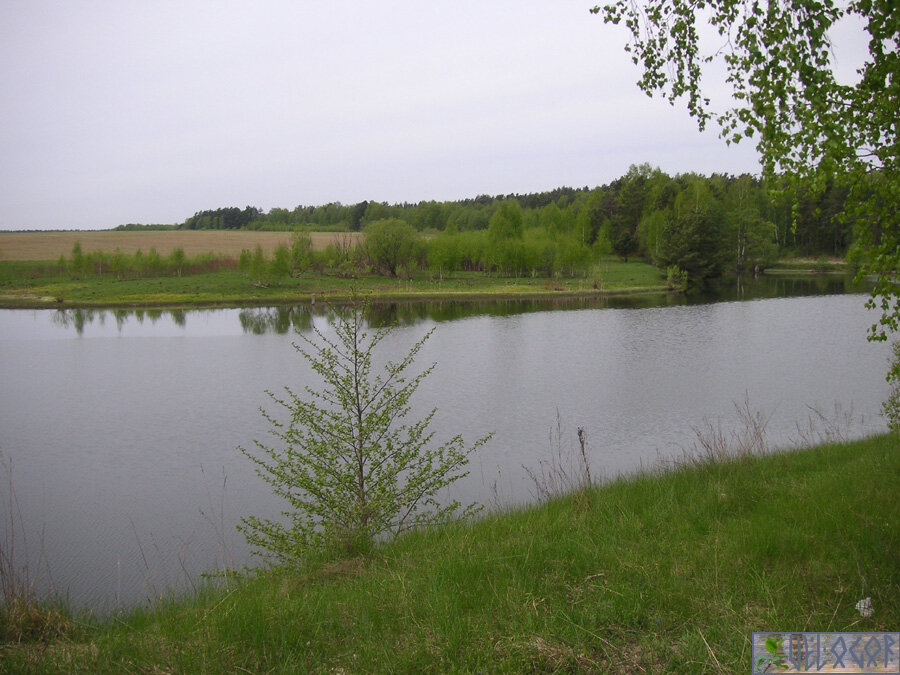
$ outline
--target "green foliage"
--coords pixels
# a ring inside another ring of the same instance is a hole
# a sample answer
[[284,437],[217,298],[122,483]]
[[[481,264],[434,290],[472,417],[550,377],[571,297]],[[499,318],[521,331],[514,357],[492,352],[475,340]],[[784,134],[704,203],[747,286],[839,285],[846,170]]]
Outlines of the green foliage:
[[398,270],[402,267],[409,267],[416,263],[420,249],[419,244],[419,236],[415,229],[404,221],[397,219],[387,219],[374,222],[365,227],[366,237],[365,244],[368,254],[374,265],[386,272],[392,277],[396,277]]
[[616,255],[626,263],[629,256],[633,254],[637,249],[637,240],[633,232],[630,229],[624,228],[619,230],[612,244],[612,248]]
[[670,219],[665,225],[659,237],[657,258],[660,265],[667,266],[676,266],[687,273],[691,280],[698,281],[719,276],[724,268],[724,244],[721,230],[717,226],[717,219],[712,211],[701,210],[688,212]]
[[526,255],[528,266],[526,270],[533,277],[540,276],[549,278],[556,274],[557,248],[557,242],[550,231],[543,228],[533,228],[526,231],[524,237],[524,245],[527,251]]
[[135,255],[130,258],[117,249],[113,254],[110,261],[110,270],[115,275],[116,279],[121,280],[125,278],[129,268],[130,262],[137,270],[142,262],[142,255]]
[[168,258],[168,264],[177,272],[177,276],[181,276],[186,260],[186,256],[184,250],[179,247],[172,250]]
[[897,283],[898,270],[900,270],[900,181],[896,169],[890,172],[886,168],[863,178],[854,188],[854,194],[858,196],[851,208],[851,212],[857,223],[859,251],[858,261],[860,265],[859,276],[875,275],[876,283],[866,306],[881,310],[880,320],[870,328],[870,335],[873,339],[886,340],[889,333],[897,331],[900,326],[900,287]]
[[556,203],[551,203],[544,207],[540,213],[540,222],[542,227],[553,236],[565,234],[571,230],[573,223],[566,218],[566,214],[562,211]]
[[514,200],[506,200],[499,204],[490,219],[488,230],[489,237],[493,243],[497,243],[522,238],[523,232],[523,212],[518,202]]
[[774,224],[759,217],[751,216],[745,220],[739,222],[736,239],[736,246],[737,252],[736,261],[738,270],[747,270],[756,267],[766,268],[772,265],[778,257],[777,245],[773,242]]
[[764,646],[765,646],[766,654],[759,657],[753,671],[768,672],[770,667],[776,668],[776,672],[788,669],[786,656],[781,651],[781,647],[778,640],[775,636],[769,636],[766,640]]
[[572,236],[558,239],[555,252],[554,269],[558,275],[573,277],[586,274],[588,270],[594,261],[594,256],[590,247]]
[[180,226],[176,224],[141,224],[129,223],[116,226],[113,230],[118,231],[168,231],[178,229]]
[[347,278],[356,276],[357,272],[357,263],[359,256],[359,252],[349,237],[342,237],[337,241],[331,242],[327,246],[322,257],[323,265],[337,275]]
[[[482,271],[509,276],[566,276],[583,273],[569,262],[574,249],[568,238],[590,247],[593,261],[614,251],[624,260],[638,254],[658,264],[657,238],[663,224],[671,218],[678,205],[697,200],[695,193],[717,207],[727,248],[726,269],[749,270],[787,252],[809,257],[819,254],[842,256],[853,243],[852,228],[859,216],[844,208],[851,193],[850,184],[839,176],[773,176],[764,181],[750,176],[668,175],[646,164],[630,167],[626,175],[597,188],[561,188],[544,193],[486,196],[452,202],[421,202],[413,205],[364,202],[349,206],[336,203],[257,212],[240,228],[293,231],[290,275],[295,276],[311,269],[345,278],[359,278],[368,267],[392,274],[351,238],[330,244],[326,252],[312,251],[308,230],[342,232],[387,220],[403,220],[414,229],[435,236],[420,239],[413,256],[397,265],[393,274],[412,275],[428,266],[442,278],[457,271]],[[250,213],[233,208],[197,213],[193,225],[203,227],[233,227]],[[109,260],[94,259],[90,273],[108,271]]]
[[155,247],[151,247],[144,261],[144,267],[151,276],[155,276],[161,273],[163,269],[163,260]]
[[62,254],[56,263],[56,271],[61,275],[67,275],[71,278],[84,281],[94,277],[102,278],[106,274],[112,274],[116,281],[126,281],[136,279],[207,272],[225,268],[231,268],[234,264],[232,260],[217,257],[212,254],[201,254],[189,258],[181,248],[176,248],[164,260],[153,246],[146,255],[139,249],[133,254],[128,254],[116,249],[113,253],[97,250],[85,253],[79,243],[75,242],[69,260]]
[[291,271],[291,252],[285,244],[280,244],[274,250],[272,260],[269,266],[269,271],[273,279],[280,280],[289,276]]
[[354,231],[360,231],[368,206],[368,201],[362,201],[352,207],[349,220],[350,229]]
[[244,275],[249,276],[252,257],[252,255],[249,249],[242,249],[238,261],[238,271]]
[[689,279],[688,273],[675,265],[669,265],[666,270],[667,274],[666,286],[669,291],[684,291],[687,287]]
[[264,252],[261,245],[257,244],[250,258],[248,269],[248,274],[255,285],[261,286],[265,284],[267,266]]
[[[351,278],[324,267],[318,271],[321,260],[316,255],[316,272],[284,280],[278,284],[259,286],[250,283],[248,276],[237,269],[237,260],[199,257],[192,260],[181,278],[168,271],[152,276],[147,272],[141,277],[132,275],[120,282],[111,275],[98,276],[94,274],[76,281],[67,276],[57,276],[53,263],[0,261],[0,286],[3,292],[0,304],[7,307],[90,307],[220,305],[294,304],[312,299],[341,301],[350,297],[353,288],[385,300],[396,298],[484,297],[535,296],[582,293],[589,289],[583,278],[556,277],[552,283],[530,273],[516,280],[485,274],[478,266],[472,271],[458,270],[439,281],[434,273],[415,273],[408,283],[400,284],[381,276],[363,275]],[[597,275],[595,288],[599,290],[601,278],[603,291],[658,292],[664,288],[665,276],[657,268],[636,260],[626,263],[606,259],[586,270],[588,275]],[[483,238],[486,242],[486,231],[461,233]]]
[[83,275],[89,274],[91,272],[92,266],[89,258],[84,255],[80,242],[76,242],[73,246],[71,254],[71,270],[73,275],[77,278]]
[[[548,262],[556,254],[562,239],[570,235],[591,248],[594,259],[616,250],[623,260],[638,254],[658,263],[654,237],[674,209],[676,199],[692,181],[702,183],[709,197],[722,207],[720,226],[726,233],[729,269],[750,269],[787,251],[805,256],[842,256],[853,243],[853,226],[859,216],[844,207],[851,194],[851,183],[839,176],[771,176],[764,182],[749,176],[670,176],[647,164],[631,166],[625,176],[597,188],[559,188],[543,193],[483,196],[458,201],[393,204],[365,201],[350,206],[338,203],[290,208],[273,208],[266,214],[255,209],[226,208],[200,212],[179,227],[262,229],[300,233],[312,230],[342,232],[384,220],[401,219],[420,232],[461,236],[457,241],[442,239],[434,253],[429,243],[410,260],[396,268],[411,275],[427,265],[442,276],[453,271],[488,271],[510,276],[572,274]],[[365,250],[351,242],[332,245],[327,253],[292,249],[291,275],[315,268],[331,275],[358,278],[367,266],[376,266]],[[528,230],[538,230],[544,234],[523,247],[502,243],[523,238]],[[107,271],[109,260],[94,260],[91,273]],[[462,238],[467,233],[490,234],[489,241]]]
[[390,328],[366,333],[362,308],[336,312],[333,341],[316,329],[316,341],[301,334],[304,345],[294,345],[324,384],[318,391],[306,386],[304,395],[286,388],[283,400],[270,393],[271,398],[290,415],[286,424],[263,412],[279,445],[274,447],[256,441],[257,454],[241,449],[256,465],[258,474],[271,485],[275,494],[289,503],[282,523],[252,516],[244,519],[239,527],[249,542],[279,562],[298,563],[312,555],[336,547],[344,553],[364,550],[382,535],[400,532],[455,516],[473,513],[475,506],[462,507],[456,500],[444,505],[435,499],[438,492],[467,474],[468,457],[488,440],[486,436],[467,448],[460,435],[439,446],[433,446],[433,433],[428,428],[436,412],[435,408],[422,419],[406,423],[412,396],[434,365],[415,375],[406,374],[431,332],[414,345],[401,360],[387,362],[381,374],[372,375],[376,347],[390,334]]
[[240,229],[248,227],[260,214],[259,209],[248,206],[243,210],[236,207],[230,207],[201,211],[196,213],[179,226],[179,229]]
[[309,232],[297,231],[292,234],[291,240],[290,261],[291,273],[294,275],[304,272],[310,269],[312,265],[312,240]]
[[625,176],[621,178],[615,198],[606,207],[610,217],[612,242],[614,251],[625,261],[629,255],[637,252],[639,240],[637,236],[637,229],[642,215],[647,205],[649,195],[650,179],[654,172],[648,163],[638,166],[632,165]]
[[[897,59],[884,55],[884,44],[896,36],[896,16],[892,16],[891,3],[884,0],[854,0],[839,8],[834,2],[814,3],[810,1],[749,3],[735,0],[646,0],[640,3],[618,0],[604,7],[595,7],[591,12],[603,14],[605,21],[617,24],[623,21],[633,35],[629,50],[644,69],[639,85],[647,94],[660,93],[671,102],[686,96],[688,109],[703,128],[710,119],[716,119],[729,143],[756,136],[761,157],[768,172],[803,173],[823,163],[849,165],[856,161],[856,150],[869,146],[885,132],[885,117],[858,119],[862,110],[889,103],[891,92],[885,90],[884,68]],[[858,86],[841,86],[836,80],[828,31],[845,16],[862,17],[873,40],[870,49],[872,59],[864,68],[865,76]],[[714,105],[700,90],[702,64],[715,60],[722,61],[737,105],[719,115],[710,112]],[[706,21],[727,41],[710,41],[713,51],[705,52],[699,36]],[[872,89],[864,84],[877,82],[881,73],[880,87]]]
[[461,239],[457,233],[449,233],[445,231],[431,240],[427,247],[427,257],[429,266],[438,272],[442,277],[445,272],[449,272],[460,268],[462,258],[461,245]]
[[612,224],[609,217],[610,213],[609,204],[604,208],[605,196],[601,190],[595,190],[588,199],[586,204],[579,209],[576,219],[576,227],[583,242],[592,244],[602,236],[605,228],[605,235],[611,246],[612,238]]
[[639,246],[654,264],[659,264],[659,239],[666,222],[671,219],[672,215],[671,210],[667,209],[653,211],[642,218],[638,226],[638,232]]
[[900,434],[900,341],[896,341],[892,346],[893,356],[886,379],[890,385],[890,392],[888,397],[882,406],[882,410],[883,414],[887,420],[889,429],[896,434]]
[[[844,209],[849,193],[846,181],[834,179],[818,189],[814,181],[779,177],[764,181],[748,176],[668,175],[647,165],[632,166],[626,175],[598,189],[563,189],[530,195],[482,196],[470,201],[393,205],[365,201],[352,207],[335,204],[289,210],[276,208],[253,219],[253,227],[337,229],[350,216],[357,217],[370,235],[368,246],[346,233],[337,235],[324,251],[314,250],[308,230],[293,230],[290,245],[289,276],[298,278],[312,271],[324,276],[360,280],[373,273],[413,278],[426,269],[443,281],[460,273],[482,272],[516,278],[573,278],[589,274],[599,259],[614,252],[624,261],[639,254],[665,271],[667,262],[660,257],[660,238],[667,223],[683,213],[700,208],[714,210],[723,250],[717,251],[713,266],[728,270],[748,270],[766,266],[783,253],[840,256],[850,244],[849,224],[857,217]],[[237,267],[259,289],[275,278],[285,283],[284,261],[264,254],[251,274],[252,250],[242,261],[206,256],[162,259],[154,249],[144,256],[113,255],[97,251],[87,254],[78,250],[58,273],[83,280],[110,273],[119,280],[197,273]],[[399,224],[398,213],[407,223],[399,241],[392,240],[384,223]],[[432,230],[425,236],[416,232],[427,224]],[[859,264],[868,259],[860,244]]]
[[[897,583],[900,512],[896,505],[896,479],[900,466],[896,437],[879,436],[845,444],[690,466],[666,473],[647,471],[536,506],[518,508],[400,538],[379,550],[377,559],[350,558],[304,571],[276,570],[240,578],[224,588],[165,603],[153,611],[118,612],[106,623],[82,616],[62,638],[49,644],[7,641],[0,667],[8,672],[120,673],[129,671],[195,673],[279,672],[628,673],[748,673],[751,633],[801,625],[807,631],[893,631],[900,623],[900,590]],[[871,594],[874,616],[862,619],[854,604]],[[822,545],[834,541],[836,524],[840,524],[840,545]]]
[[489,270],[496,270],[505,275],[519,277],[527,267],[527,261],[525,245],[520,239],[511,238],[507,239],[491,239],[488,253],[487,266]]
[[[738,0],[614,0],[610,4],[590,10],[614,25],[623,22],[631,33],[630,52],[644,71],[638,85],[649,94],[660,93],[671,102],[682,97],[701,128],[715,118],[727,143],[753,137],[768,179],[774,182],[780,174],[805,183],[812,201],[834,212],[824,195],[838,182],[846,194],[847,221],[857,223],[861,273],[878,277],[868,306],[881,309],[880,322],[872,327],[869,337],[883,340],[900,326],[900,292],[894,280],[900,265],[900,143],[897,111],[900,106],[900,53],[897,48],[900,19],[894,0],[850,0],[846,2],[804,0],[757,2]],[[835,72],[836,59],[828,33],[845,20],[860,21],[869,37],[868,54],[853,83],[839,82]],[[705,64],[718,61],[723,65],[734,106],[719,115],[712,112],[717,106],[701,90],[701,72]],[[704,42],[702,22],[709,24],[720,37]],[[832,240],[836,248],[846,235],[846,229]]]

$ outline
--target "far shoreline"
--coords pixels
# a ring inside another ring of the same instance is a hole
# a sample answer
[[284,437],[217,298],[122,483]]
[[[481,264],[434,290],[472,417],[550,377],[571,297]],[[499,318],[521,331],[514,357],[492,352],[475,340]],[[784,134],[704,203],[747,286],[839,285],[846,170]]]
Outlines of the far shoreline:
[[119,300],[83,301],[69,301],[48,296],[35,297],[0,294],[0,309],[107,309],[204,309],[254,307],[270,307],[320,303],[329,304],[346,304],[352,302],[355,297],[364,297],[374,302],[426,302],[457,301],[461,302],[490,300],[505,301],[515,300],[600,299],[618,297],[654,295],[665,295],[677,292],[668,290],[665,286],[645,288],[630,288],[611,290],[558,290],[538,291],[527,289],[520,292],[483,290],[434,292],[430,290],[393,292],[362,290],[355,293],[351,291],[327,291],[295,294],[288,297],[277,295],[270,298],[231,296],[215,299],[200,299],[154,300],[150,298],[125,302]]

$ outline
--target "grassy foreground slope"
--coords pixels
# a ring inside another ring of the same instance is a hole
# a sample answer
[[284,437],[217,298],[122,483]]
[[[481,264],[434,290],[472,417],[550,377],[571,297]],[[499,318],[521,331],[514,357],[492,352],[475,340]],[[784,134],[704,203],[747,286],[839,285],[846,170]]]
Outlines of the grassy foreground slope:
[[[882,436],[855,442],[753,458],[688,466],[672,472],[624,479],[540,505],[402,537],[366,559],[343,560],[306,573],[275,571],[151,611],[139,611],[101,625],[74,622],[52,636],[10,639],[0,652],[0,668],[10,672],[435,672],[502,672],[749,673],[751,631],[897,630],[900,625],[900,455],[897,437]],[[872,597],[873,617],[863,620],[854,606],[863,597]]]

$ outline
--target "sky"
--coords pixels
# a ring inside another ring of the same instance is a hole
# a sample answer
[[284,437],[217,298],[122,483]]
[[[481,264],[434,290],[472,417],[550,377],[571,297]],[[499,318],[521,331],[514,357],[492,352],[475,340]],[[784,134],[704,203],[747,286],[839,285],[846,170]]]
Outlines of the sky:
[[127,223],[180,223],[199,210],[248,205],[264,209],[368,200],[393,203],[444,200],[605,184],[624,174],[632,164],[649,163],[669,173],[760,172],[753,145],[726,146],[713,128],[701,134],[685,109],[646,96],[634,85],[640,74],[624,50],[626,30],[589,13],[592,0],[391,1],[354,3],[307,2],[302,0],[198,1],[3,0],[0,4],[0,229],[104,229]]

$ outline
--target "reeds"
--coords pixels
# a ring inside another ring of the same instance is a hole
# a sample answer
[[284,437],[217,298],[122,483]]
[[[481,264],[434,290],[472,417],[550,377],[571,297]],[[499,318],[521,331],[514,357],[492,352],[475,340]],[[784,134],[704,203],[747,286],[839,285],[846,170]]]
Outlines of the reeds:
[[533,497],[538,501],[545,501],[554,497],[581,491],[594,485],[587,453],[587,439],[584,427],[577,427],[576,436],[578,444],[577,449],[573,449],[571,436],[565,430],[558,408],[556,414],[556,422],[549,432],[549,450],[548,457],[539,461],[537,467],[522,466],[533,483]]
[[14,489],[11,460],[0,454],[0,466],[8,492],[4,504],[6,512],[2,518],[3,530],[0,539],[0,646],[7,643],[36,642],[47,642],[64,636],[70,632],[73,626],[72,621],[50,605],[39,601],[35,592],[34,581],[30,573],[27,540],[24,530],[21,509]]

